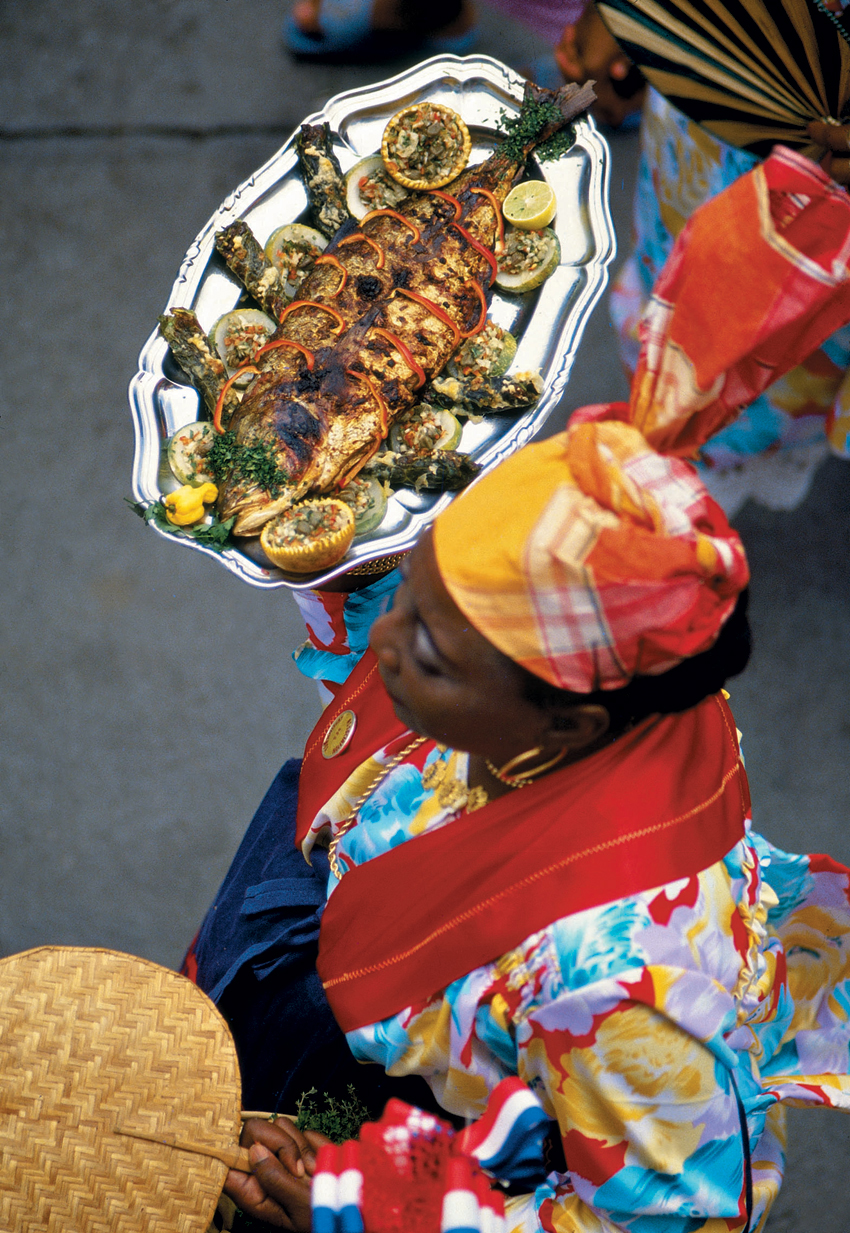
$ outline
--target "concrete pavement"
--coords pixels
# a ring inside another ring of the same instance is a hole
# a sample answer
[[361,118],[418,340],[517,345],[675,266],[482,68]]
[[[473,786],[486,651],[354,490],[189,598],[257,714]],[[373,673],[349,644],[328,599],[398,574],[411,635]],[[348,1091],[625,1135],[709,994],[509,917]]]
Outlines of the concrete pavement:
[[[382,68],[295,66],[280,49],[279,27],[288,5],[262,0],[85,0],[73,6],[53,0],[6,0],[0,8],[0,207],[3,223],[0,411],[2,611],[0,753],[0,954],[46,943],[104,945],[175,965],[199,921],[259,799],[283,758],[298,753],[318,711],[315,688],[298,676],[287,655],[302,635],[290,596],[254,591],[205,559],[152,536],[126,508],[133,443],[125,390],[188,244],[224,196],[277,149],[301,119],[335,93],[389,75],[402,64]],[[732,687],[732,703],[744,735],[758,824],[775,843],[796,850],[825,850],[850,861],[850,712],[848,706],[850,491],[844,465],[829,461],[804,507],[786,515],[747,505],[737,519],[752,559],[755,653],[749,671]],[[769,1228],[843,1233],[847,1132],[842,1119],[825,1114],[799,1117],[788,1184]],[[603,307],[588,328],[562,410],[625,393]],[[543,46],[485,9],[480,49],[519,67]],[[635,136],[613,134],[612,204],[621,241],[626,239],[636,149]]]

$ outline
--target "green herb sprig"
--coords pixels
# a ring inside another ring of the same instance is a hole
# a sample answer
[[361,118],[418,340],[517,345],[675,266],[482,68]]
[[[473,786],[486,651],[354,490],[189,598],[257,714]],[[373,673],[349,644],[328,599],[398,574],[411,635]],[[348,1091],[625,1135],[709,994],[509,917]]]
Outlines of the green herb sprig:
[[217,552],[223,552],[230,544],[230,533],[235,522],[235,515],[221,523],[214,514],[212,524],[196,524],[192,526],[179,527],[168,521],[165,506],[161,499],[147,506],[124,497],[129,507],[147,523],[153,523],[157,528],[174,537],[192,540]]
[[[560,122],[562,115],[557,105],[551,102],[526,99],[519,114],[511,116],[506,110],[501,111],[498,131],[503,137],[501,149],[509,158],[516,162],[523,161],[529,146],[547,125]],[[542,162],[560,158],[575,143],[575,126],[571,123],[554,134],[536,148],[535,153]]]
[[535,149],[535,155],[541,161],[556,161],[575,145],[576,138],[575,125],[571,124],[555,133]]
[[279,466],[273,446],[269,442],[257,441],[250,444],[238,443],[234,432],[228,431],[216,436],[204,459],[219,483],[228,477],[254,484],[261,488],[275,499],[288,484],[288,475]]
[[373,1114],[359,1097],[353,1084],[348,1084],[348,1098],[335,1098],[325,1093],[322,1098],[324,1103],[320,1109],[315,1087],[308,1090],[296,1102],[297,1116],[296,1125],[299,1130],[316,1130],[326,1135],[335,1143],[341,1143],[357,1137],[363,1123],[373,1119]]

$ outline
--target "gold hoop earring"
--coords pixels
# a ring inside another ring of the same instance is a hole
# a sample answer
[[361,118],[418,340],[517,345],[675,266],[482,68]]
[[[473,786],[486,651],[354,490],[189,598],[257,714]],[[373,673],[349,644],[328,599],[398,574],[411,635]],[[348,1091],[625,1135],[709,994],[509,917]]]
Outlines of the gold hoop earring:
[[555,756],[543,764],[515,774],[512,773],[516,767],[540,755],[542,748],[538,746],[518,755],[511,759],[499,769],[488,759],[484,760],[488,770],[496,779],[512,788],[520,788],[526,786],[547,771],[558,764],[568,754],[567,746],[562,747]]

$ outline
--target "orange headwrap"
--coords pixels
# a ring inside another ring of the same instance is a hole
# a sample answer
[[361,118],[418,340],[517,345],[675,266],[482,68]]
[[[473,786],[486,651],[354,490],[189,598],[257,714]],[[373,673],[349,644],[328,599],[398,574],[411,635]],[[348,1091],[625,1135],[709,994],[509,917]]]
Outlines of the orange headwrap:
[[674,455],[690,455],[772,382],[804,358],[850,317],[850,198],[801,155],[779,148],[762,164],[697,211],[683,231],[658,280],[643,324],[643,345],[629,403],[582,409],[574,415],[566,432],[522,450],[473,485],[435,521],[434,539],[439,569],[451,596],[476,628],[512,659],[554,684],[578,692],[618,688],[638,674],[657,674],[711,646],[750,576],[741,542],[689,463]]

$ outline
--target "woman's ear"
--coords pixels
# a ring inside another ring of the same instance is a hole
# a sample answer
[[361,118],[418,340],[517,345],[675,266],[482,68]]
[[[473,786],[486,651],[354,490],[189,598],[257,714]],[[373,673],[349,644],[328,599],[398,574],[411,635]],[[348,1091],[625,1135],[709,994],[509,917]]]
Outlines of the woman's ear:
[[610,714],[604,706],[592,703],[559,707],[552,710],[547,735],[552,744],[561,746],[571,752],[579,752],[592,746],[608,733],[610,726]]

